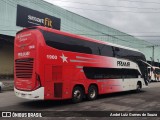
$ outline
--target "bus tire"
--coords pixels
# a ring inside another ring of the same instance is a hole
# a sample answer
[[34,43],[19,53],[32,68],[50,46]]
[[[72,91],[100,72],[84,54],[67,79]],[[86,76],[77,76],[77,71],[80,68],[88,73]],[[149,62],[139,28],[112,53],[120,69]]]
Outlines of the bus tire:
[[80,86],[76,86],[76,88],[75,86],[72,92],[72,102],[74,103],[78,103],[82,101],[84,94],[83,90]]
[[136,91],[137,93],[141,92],[142,85],[140,81],[138,82],[137,83]]
[[91,85],[90,87],[89,85],[87,97],[89,101],[90,100],[91,101],[96,99],[98,94],[98,91],[96,86],[95,85]]
[[0,94],[2,92],[2,88],[0,86]]

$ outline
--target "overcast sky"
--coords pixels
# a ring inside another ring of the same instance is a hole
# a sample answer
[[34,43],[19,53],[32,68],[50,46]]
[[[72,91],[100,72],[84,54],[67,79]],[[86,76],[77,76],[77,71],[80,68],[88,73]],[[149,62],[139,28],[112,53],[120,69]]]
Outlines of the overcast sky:
[[133,35],[141,39],[160,44],[160,0],[44,0],[46,1],[59,6],[73,12],[98,22],[102,24],[106,25],[119,30],[126,33]]

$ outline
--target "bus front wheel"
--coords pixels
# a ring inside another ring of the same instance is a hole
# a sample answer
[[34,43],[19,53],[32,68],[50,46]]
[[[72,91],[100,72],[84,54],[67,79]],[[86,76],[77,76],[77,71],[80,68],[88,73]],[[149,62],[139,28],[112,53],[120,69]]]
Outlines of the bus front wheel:
[[141,92],[142,85],[141,82],[139,82],[137,83],[136,92]]
[[83,90],[81,87],[77,86],[73,89],[72,96],[72,101],[73,103],[77,103],[82,101],[84,95]]
[[88,100],[91,100],[89,101],[94,100],[97,98],[98,92],[97,87],[95,85],[91,85],[88,89],[88,93],[87,96]]

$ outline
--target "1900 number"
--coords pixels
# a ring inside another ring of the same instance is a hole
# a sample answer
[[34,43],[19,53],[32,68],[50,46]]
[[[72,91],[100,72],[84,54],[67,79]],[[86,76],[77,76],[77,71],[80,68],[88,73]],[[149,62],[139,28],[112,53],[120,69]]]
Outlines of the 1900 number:
[[57,60],[57,55],[47,55],[47,59],[50,59]]

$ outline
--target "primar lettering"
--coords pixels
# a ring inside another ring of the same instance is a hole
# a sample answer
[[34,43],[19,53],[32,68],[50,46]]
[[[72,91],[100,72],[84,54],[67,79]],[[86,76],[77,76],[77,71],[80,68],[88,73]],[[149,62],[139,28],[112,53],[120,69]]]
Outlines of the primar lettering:
[[117,61],[117,66],[121,66],[130,67],[130,62],[127,62]]

